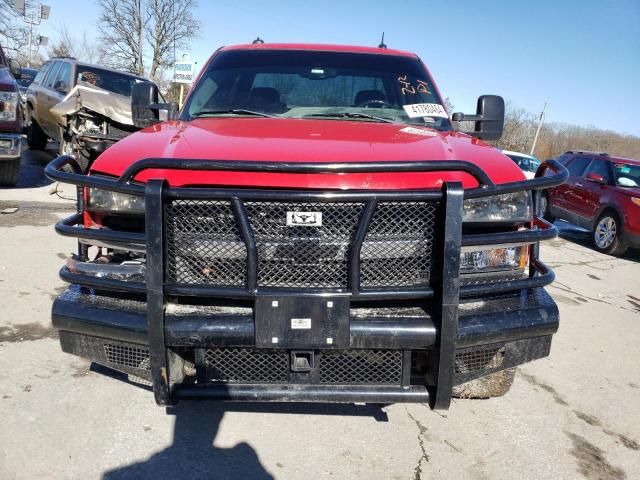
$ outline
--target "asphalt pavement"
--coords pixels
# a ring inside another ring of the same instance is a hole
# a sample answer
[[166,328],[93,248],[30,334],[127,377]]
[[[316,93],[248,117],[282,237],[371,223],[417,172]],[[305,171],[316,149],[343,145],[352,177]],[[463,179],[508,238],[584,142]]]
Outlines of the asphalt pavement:
[[52,152],[24,152],[23,169],[17,189],[0,189],[0,345],[0,479],[190,479],[319,479],[572,479],[579,478],[613,480],[640,479],[640,253],[632,251],[622,259],[599,254],[590,247],[587,233],[560,221],[561,237],[542,246],[542,258],[556,270],[557,281],[549,290],[561,309],[561,327],[554,339],[550,357],[520,367],[511,391],[505,397],[487,400],[455,400],[448,411],[438,413],[421,404],[371,405],[181,403],[170,409],[157,407],[150,391],[79,358],[62,353],[49,318],[52,299],[65,288],[56,271],[75,248],[74,240],[54,234],[54,221],[73,211],[74,187],[51,184],[42,173],[42,166]]

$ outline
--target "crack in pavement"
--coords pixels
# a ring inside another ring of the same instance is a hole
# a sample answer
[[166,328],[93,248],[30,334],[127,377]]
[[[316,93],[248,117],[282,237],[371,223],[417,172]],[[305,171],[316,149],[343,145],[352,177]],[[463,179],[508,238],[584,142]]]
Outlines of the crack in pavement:
[[637,310],[631,309],[627,307],[603,300],[604,299],[589,296],[577,291],[573,290],[569,286],[557,281],[553,282],[555,283],[549,285],[550,288],[554,288],[558,290],[585,298],[590,300],[608,305],[615,306],[626,311],[633,313],[637,313]]
[[423,435],[427,432],[427,428],[418,420],[405,408],[405,410],[408,416],[416,425],[418,429],[418,433],[417,437],[421,451],[421,456],[420,456],[416,465],[414,468],[414,475],[413,480],[422,480],[422,463],[429,463],[429,457],[427,453],[425,448]]

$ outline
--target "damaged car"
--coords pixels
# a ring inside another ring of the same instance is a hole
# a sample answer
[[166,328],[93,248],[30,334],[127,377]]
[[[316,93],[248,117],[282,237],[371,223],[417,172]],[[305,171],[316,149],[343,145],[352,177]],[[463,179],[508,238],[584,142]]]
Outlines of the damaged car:
[[26,107],[28,123],[27,134],[28,145],[33,149],[44,150],[49,139],[59,142],[59,153],[76,157],[84,171],[90,166],[94,159],[117,141],[138,130],[133,124],[131,113],[131,94],[134,84],[147,81],[139,76],[81,62],[74,58],[53,58],[43,65],[27,91]]

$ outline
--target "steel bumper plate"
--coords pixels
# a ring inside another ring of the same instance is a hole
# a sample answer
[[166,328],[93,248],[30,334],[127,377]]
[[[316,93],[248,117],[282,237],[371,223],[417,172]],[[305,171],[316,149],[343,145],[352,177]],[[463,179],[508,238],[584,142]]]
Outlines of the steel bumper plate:
[[255,299],[255,335],[256,347],[260,348],[329,349],[335,348],[342,349],[349,348],[350,342],[350,328],[349,324],[350,298],[337,296],[316,297],[299,296],[260,296]]

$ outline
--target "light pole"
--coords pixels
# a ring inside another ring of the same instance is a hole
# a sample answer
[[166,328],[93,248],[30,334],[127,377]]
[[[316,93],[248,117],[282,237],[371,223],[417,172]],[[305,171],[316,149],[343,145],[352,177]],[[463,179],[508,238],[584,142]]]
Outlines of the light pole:
[[[49,6],[38,3],[31,4],[31,3],[24,0],[15,0],[15,8],[18,13],[22,15],[23,21],[29,25],[29,27],[27,61],[27,67],[31,68],[31,61],[33,37],[33,32],[34,26],[38,26],[42,20],[47,20],[49,17],[51,8]],[[41,44],[46,45],[48,38],[46,37],[38,36],[38,46]]]
[[545,101],[543,109],[540,115],[539,121],[536,132],[531,149],[530,155],[534,156],[534,153],[539,135],[543,121],[544,121],[544,117],[548,102],[546,101]]

